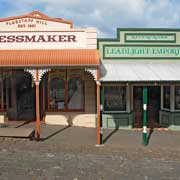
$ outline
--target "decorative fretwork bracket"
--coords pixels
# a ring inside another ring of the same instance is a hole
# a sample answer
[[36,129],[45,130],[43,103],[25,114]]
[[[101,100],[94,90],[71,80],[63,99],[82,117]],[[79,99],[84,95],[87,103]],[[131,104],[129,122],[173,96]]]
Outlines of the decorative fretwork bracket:
[[39,81],[39,83],[42,79],[43,75],[51,70],[52,69],[25,69],[23,70],[31,74],[32,78],[34,82]]
[[93,77],[93,78],[96,82],[97,78],[97,69],[89,68],[85,68],[85,72],[86,72],[90,73]]

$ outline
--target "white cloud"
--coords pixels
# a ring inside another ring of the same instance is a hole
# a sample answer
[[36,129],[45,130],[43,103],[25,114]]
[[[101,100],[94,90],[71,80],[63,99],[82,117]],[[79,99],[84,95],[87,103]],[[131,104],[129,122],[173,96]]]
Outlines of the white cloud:
[[180,2],[177,0],[98,0],[94,1],[90,0],[40,0],[36,1],[28,0],[16,0],[13,5],[12,0],[6,0],[6,4],[8,1],[12,8],[6,10],[5,15],[17,15],[21,13],[25,13],[30,12],[37,9],[41,11],[51,17],[60,17],[68,20],[72,20],[76,27],[84,27],[88,26],[92,27],[96,27],[98,31],[100,36],[114,37],[116,33],[115,32],[117,27],[179,27],[180,15],[179,16],[180,9]]

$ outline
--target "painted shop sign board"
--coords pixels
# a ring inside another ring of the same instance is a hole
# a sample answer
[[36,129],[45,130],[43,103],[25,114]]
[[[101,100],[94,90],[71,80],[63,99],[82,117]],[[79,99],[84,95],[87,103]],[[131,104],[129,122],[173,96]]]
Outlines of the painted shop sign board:
[[39,49],[97,49],[97,33],[95,28],[74,29],[71,21],[64,20],[60,18],[51,18],[37,11],[24,15],[6,18],[0,18],[0,50],[27,50],[32,49],[30,50]]
[[169,34],[161,33],[157,34],[153,33],[125,33],[125,42],[136,42],[134,43],[142,42],[146,43],[147,41],[147,43],[152,42],[156,43],[160,42],[164,42],[175,43],[176,41],[176,34]]
[[164,59],[168,58],[179,59],[180,57],[180,45],[178,46],[173,47],[165,46],[153,46],[143,45],[139,46],[137,45],[133,46],[125,45],[104,45],[104,50],[103,48],[104,54],[104,59],[116,59],[136,58],[141,59],[139,58],[154,59],[162,58]]
[[0,49],[4,50],[13,49],[57,49],[82,48],[86,48],[87,43],[86,40],[86,32],[82,30],[81,32],[80,30],[74,31],[76,30],[70,31],[71,30],[67,31],[63,31],[45,32],[0,32]]
[[116,60],[141,59],[171,59],[169,60],[176,59],[180,59],[180,29],[119,29],[118,27],[117,32],[117,38],[115,39],[98,39],[98,47],[102,61],[111,60]]

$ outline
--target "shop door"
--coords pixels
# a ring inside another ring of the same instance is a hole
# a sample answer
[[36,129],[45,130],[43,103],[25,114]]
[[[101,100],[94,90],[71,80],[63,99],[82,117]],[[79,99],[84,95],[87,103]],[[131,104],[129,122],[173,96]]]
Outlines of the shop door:
[[31,88],[27,88],[21,91],[21,92],[18,99],[17,100],[17,120],[35,120],[35,88],[29,87]]
[[152,87],[148,87],[148,103],[147,110],[148,108],[147,114],[148,118],[147,127],[151,128],[158,127],[159,123],[159,118],[160,102],[160,87],[158,86],[155,87],[151,86]]
[[21,71],[17,71],[15,75],[16,77],[16,85],[15,89],[16,93],[16,117],[12,119],[17,120],[35,120],[35,86],[32,85],[32,81],[31,77],[28,73]]
[[[147,127],[154,128],[154,127],[158,127],[159,122],[159,118],[160,100],[160,87],[154,87],[149,86],[148,89],[148,96],[147,113]],[[134,86],[133,94],[134,100],[134,105],[133,103],[134,111],[134,127],[137,128],[142,128],[143,126],[143,87],[139,86]]]
[[134,104],[133,103],[134,111],[134,128],[142,128],[143,126],[143,108],[142,110],[143,104],[143,87],[138,86],[134,86],[133,91],[133,98],[134,96],[133,100]]

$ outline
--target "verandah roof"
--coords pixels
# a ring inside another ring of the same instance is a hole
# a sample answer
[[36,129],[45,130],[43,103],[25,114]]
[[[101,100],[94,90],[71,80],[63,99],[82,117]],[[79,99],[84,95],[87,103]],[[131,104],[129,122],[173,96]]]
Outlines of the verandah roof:
[[22,67],[22,66],[26,67],[28,66],[37,67],[44,66],[42,67],[51,66],[98,66],[99,64],[99,60],[98,51],[93,49],[67,49],[69,50],[63,49],[65,50],[0,50],[0,66],[3,67]]
[[101,65],[101,81],[108,82],[171,82],[180,82],[180,62],[178,61],[173,61],[163,62],[165,61],[159,62],[154,62],[150,61],[152,62],[127,62],[117,63],[105,64]]

